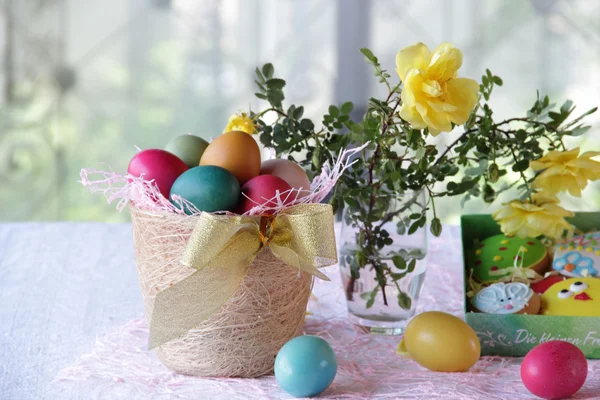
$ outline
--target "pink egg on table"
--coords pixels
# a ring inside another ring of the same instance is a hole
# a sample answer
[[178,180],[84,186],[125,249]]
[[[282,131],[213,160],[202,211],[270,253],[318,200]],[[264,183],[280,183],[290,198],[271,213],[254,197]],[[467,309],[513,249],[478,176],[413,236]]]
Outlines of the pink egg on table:
[[[242,195],[240,203],[237,210],[241,214],[246,212],[258,205],[264,205],[268,207],[273,207],[277,206],[277,202],[272,199],[276,196],[277,192],[282,193],[290,190],[291,188],[287,182],[278,177],[270,175],[260,175],[251,179],[244,184],[241,189]],[[286,198],[287,194],[284,194],[281,199],[284,201],[284,204],[288,204],[295,199],[295,194],[292,194]]]
[[261,164],[260,175],[272,175],[280,178],[285,181],[293,188],[301,191],[299,197],[304,196],[309,193],[310,187],[310,182],[306,173],[297,163],[284,159],[274,159],[265,161]]
[[565,341],[556,340],[547,342],[537,346],[528,353],[523,360],[521,367],[521,378],[526,388],[536,396],[549,400],[566,398],[576,393],[583,385],[586,379],[588,370],[586,358],[580,349],[574,345]]
[[159,149],[147,149],[136,154],[129,163],[128,169],[128,173],[135,176],[143,176],[144,179],[149,181],[154,180],[160,191],[163,196],[168,200],[171,187],[177,178],[189,168],[181,159],[169,152]]

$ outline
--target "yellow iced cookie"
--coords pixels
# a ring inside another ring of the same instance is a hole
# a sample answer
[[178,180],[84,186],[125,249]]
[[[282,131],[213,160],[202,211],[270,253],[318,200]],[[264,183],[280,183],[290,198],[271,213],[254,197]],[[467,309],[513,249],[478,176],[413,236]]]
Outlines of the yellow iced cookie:
[[600,316],[600,279],[596,278],[571,278],[554,284],[542,294],[542,314],[547,315],[576,316]]

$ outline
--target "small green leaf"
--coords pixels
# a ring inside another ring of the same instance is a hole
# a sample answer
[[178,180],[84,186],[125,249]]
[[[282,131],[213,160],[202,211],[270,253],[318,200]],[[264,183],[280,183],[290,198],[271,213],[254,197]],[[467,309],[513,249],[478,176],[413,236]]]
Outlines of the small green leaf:
[[357,252],[356,256],[356,260],[359,267],[363,267],[366,265],[367,261],[367,259],[363,252]]
[[431,232],[434,236],[438,237],[441,235],[442,229],[442,225],[440,219],[436,217],[431,221],[431,225],[430,228]]
[[402,270],[406,269],[407,265],[406,262],[403,257],[397,255],[392,257],[392,261],[396,267],[397,268],[401,270]]
[[570,100],[566,100],[564,104],[560,107],[561,113],[570,113],[571,110],[572,112],[573,103],[574,102]]
[[282,102],[284,98],[283,92],[277,90],[275,91],[269,91],[267,95],[267,99],[271,105],[275,106],[276,107],[280,107]]
[[493,82],[498,86],[502,86],[503,84],[503,83],[502,79],[498,76],[494,76],[493,78]]
[[569,132],[569,135],[574,137],[583,135],[584,134],[589,130],[590,130],[591,126],[580,126],[582,127],[578,127]]
[[403,309],[408,310],[410,309],[412,304],[412,300],[409,295],[401,291],[398,294],[398,302],[399,306]]
[[529,161],[528,159],[524,159],[517,162],[512,166],[512,170],[516,172],[519,172],[524,171],[529,168]]
[[353,197],[347,196],[349,197],[345,197],[344,200],[347,204],[354,208],[358,208],[359,206],[358,202]]
[[397,281],[405,277],[408,273],[406,270],[405,272],[399,273],[391,273],[390,276],[394,281]]
[[301,107],[296,108],[293,113],[293,117],[298,120],[303,116],[304,111],[304,107],[303,106],[299,106]]
[[368,48],[361,48],[360,51],[366,58],[369,61],[374,64],[376,64],[378,63],[378,59],[374,55]]
[[257,77],[258,77],[260,81],[264,83],[265,81],[263,74],[261,72],[258,67],[255,69],[255,73]]
[[379,287],[378,285],[375,289],[370,292],[369,292],[367,301],[366,306],[367,309],[373,306],[373,305],[379,289]]
[[461,208],[465,208],[464,207],[467,201],[469,201],[471,198],[471,196],[467,194],[468,195],[466,195],[462,198],[460,202]]
[[286,81],[282,79],[276,78],[271,78],[266,81],[267,86],[269,90],[275,89],[280,90],[284,88],[286,84]]
[[489,166],[488,171],[488,178],[489,182],[494,183],[498,182],[499,176],[499,168],[497,164],[493,163]]
[[416,220],[418,221],[413,222],[409,228],[408,233],[408,235],[410,235],[414,233],[419,229],[421,220]]
[[494,189],[489,185],[486,184],[483,189],[483,198],[486,203],[492,203],[496,198],[496,193]]
[[312,131],[314,128],[314,123],[309,119],[305,119],[307,118],[300,120],[300,128],[303,130],[308,131]]
[[407,270],[409,272],[413,272],[416,266],[417,259],[413,259],[409,262]]
[[406,233],[406,227],[402,220],[397,223],[397,233],[400,235],[405,235]]
[[348,114],[352,112],[353,108],[354,107],[352,102],[344,102],[340,108],[341,113],[344,114]]
[[262,72],[263,74],[267,79],[272,78],[272,77],[274,73],[274,68],[272,64],[270,63],[266,63],[262,68]]
[[328,110],[330,115],[333,117],[338,117],[340,115],[340,111],[336,106],[332,105],[331,105]]
[[578,117],[574,120],[570,122],[567,126],[570,127],[575,125],[585,117],[594,113],[598,110],[598,107],[595,107],[587,111]]
[[267,89],[265,87],[262,83],[257,80],[255,80],[256,85],[257,85],[262,92],[266,92]]
[[267,100],[267,95],[260,93],[255,93],[255,96],[260,99]]

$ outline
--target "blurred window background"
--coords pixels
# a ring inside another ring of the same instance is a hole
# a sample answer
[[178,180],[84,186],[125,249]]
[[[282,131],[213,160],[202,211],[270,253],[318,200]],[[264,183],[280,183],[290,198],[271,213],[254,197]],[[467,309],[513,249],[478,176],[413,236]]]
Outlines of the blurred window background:
[[[569,97],[582,112],[600,103],[600,0],[313,0],[303,1],[281,0],[0,0],[0,220],[70,220],[127,221],[127,212],[120,214],[99,195],[90,195],[78,182],[81,167],[109,168],[123,173],[137,148],[162,148],[172,137],[189,132],[207,138],[220,134],[230,115],[238,110],[261,107],[254,95],[254,68],[266,62],[274,63],[277,75],[288,81],[286,102],[305,105],[307,115],[318,120],[329,104],[355,101],[355,117],[359,118],[369,97],[382,93],[358,49],[369,46],[388,70],[393,71],[396,51],[419,40],[432,48],[448,40],[464,51],[464,64],[460,74],[479,80],[486,67],[504,79],[504,86],[493,94],[496,117],[521,116],[535,101],[536,89],[561,103]],[[458,198],[440,205],[447,221],[455,222],[460,212],[490,212],[482,202],[470,201],[462,209]],[[591,185],[583,199],[566,204],[574,209],[599,209],[600,185]],[[570,144],[599,150],[600,116],[594,115],[589,122],[596,125],[584,139],[571,139]],[[454,135],[440,135],[440,140],[450,142]]]

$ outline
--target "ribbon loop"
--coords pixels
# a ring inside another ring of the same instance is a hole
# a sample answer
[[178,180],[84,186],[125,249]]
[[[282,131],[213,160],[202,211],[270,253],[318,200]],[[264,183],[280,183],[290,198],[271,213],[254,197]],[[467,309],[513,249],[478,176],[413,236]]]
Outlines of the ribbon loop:
[[208,318],[228,301],[238,288],[252,262],[263,247],[268,246],[276,257],[288,265],[325,280],[329,280],[318,268],[337,263],[332,207],[324,204],[304,204],[290,207],[276,216],[251,217],[243,216],[228,217],[202,213],[189,239],[180,262],[197,270],[192,275],[157,294],[150,323],[149,349],[155,348],[186,333]]

